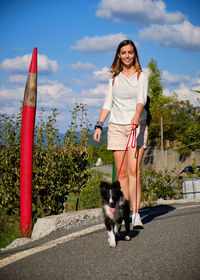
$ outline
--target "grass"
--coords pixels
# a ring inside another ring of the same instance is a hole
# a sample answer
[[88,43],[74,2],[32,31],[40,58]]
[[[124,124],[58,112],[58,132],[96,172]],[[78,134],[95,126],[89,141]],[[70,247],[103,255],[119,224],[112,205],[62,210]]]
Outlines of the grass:
[[68,195],[66,205],[66,210],[69,211],[75,211],[76,209],[77,198],[79,198],[78,206],[78,210],[88,209],[97,208],[101,207],[101,201],[100,190],[99,185],[100,187],[100,182],[102,179],[103,175],[101,172],[94,170],[91,171],[91,176],[86,186],[81,192],[78,196],[72,193]]
[[4,248],[8,245],[14,240],[21,237],[20,226],[20,217],[16,215],[9,216],[2,211],[1,215],[0,216],[0,248]]

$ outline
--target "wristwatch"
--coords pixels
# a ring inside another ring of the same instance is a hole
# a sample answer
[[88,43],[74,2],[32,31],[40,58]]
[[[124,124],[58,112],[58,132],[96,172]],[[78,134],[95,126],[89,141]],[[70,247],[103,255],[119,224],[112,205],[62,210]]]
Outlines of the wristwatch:
[[96,126],[95,124],[95,129],[98,128],[100,128],[102,131],[103,126],[103,122],[97,121]]

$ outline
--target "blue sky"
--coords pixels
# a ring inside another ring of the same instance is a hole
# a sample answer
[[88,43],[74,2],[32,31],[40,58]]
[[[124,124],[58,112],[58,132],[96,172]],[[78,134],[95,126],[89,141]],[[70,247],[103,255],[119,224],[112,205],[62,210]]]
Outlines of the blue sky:
[[198,99],[200,95],[192,90],[200,89],[200,0],[194,0],[155,1],[149,0],[83,0],[72,1],[64,0],[37,0],[33,1],[21,0],[0,0],[1,15],[0,20],[1,48],[0,57],[0,114],[13,114],[18,110],[20,102],[23,98],[26,81],[32,53],[34,47],[38,47],[38,84],[37,117],[41,107],[45,107],[47,115],[52,107],[57,108],[59,114],[57,125],[61,132],[65,132],[71,119],[71,110],[75,102],[87,104],[89,122],[94,125],[98,118],[108,86],[109,75],[107,69],[111,66],[118,43],[124,39],[132,39],[137,46],[142,67],[146,71],[148,63],[152,58],[157,61],[159,69],[163,72],[162,77],[164,88],[164,94],[169,95],[176,91],[180,100],[189,99],[194,106],[200,106]]

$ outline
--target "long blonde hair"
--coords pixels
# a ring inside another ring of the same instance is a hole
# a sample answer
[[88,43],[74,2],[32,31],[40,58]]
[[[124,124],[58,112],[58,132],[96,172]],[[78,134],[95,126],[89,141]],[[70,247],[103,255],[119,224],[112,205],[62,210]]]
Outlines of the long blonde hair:
[[138,53],[135,45],[132,40],[124,40],[120,42],[116,51],[115,57],[113,62],[109,70],[109,72],[114,73],[113,77],[114,76],[118,75],[122,70],[123,67],[122,64],[121,60],[118,55],[120,54],[120,52],[121,48],[130,44],[133,47],[134,53],[135,54],[133,64],[135,68],[136,72],[140,73],[142,70],[139,60]]

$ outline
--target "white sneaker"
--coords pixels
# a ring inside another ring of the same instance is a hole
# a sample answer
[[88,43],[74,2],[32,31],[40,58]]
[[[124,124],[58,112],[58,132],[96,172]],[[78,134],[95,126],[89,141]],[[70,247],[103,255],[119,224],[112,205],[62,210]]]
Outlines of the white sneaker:
[[135,212],[133,215],[132,213],[132,219],[131,226],[134,227],[136,216]]
[[135,215],[134,224],[133,222],[133,227],[143,227],[143,222],[142,224],[141,219],[139,213],[136,213]]

